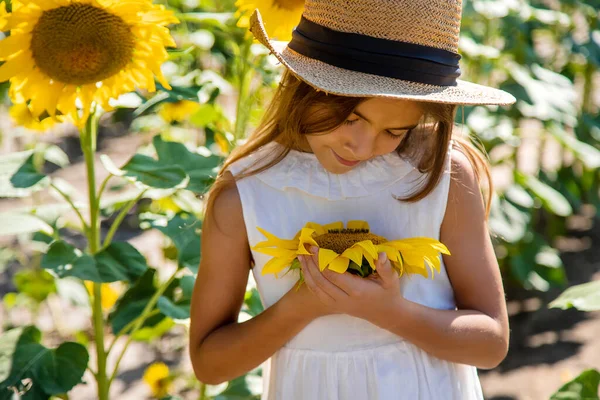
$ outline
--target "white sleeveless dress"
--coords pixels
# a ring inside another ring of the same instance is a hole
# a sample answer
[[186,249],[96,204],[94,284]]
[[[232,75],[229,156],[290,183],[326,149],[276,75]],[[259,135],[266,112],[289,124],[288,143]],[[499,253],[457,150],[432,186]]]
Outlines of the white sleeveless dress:
[[[344,314],[336,314],[315,319],[263,364],[263,400],[468,400],[483,399],[476,367],[440,360],[400,337],[365,320]],[[362,163],[345,174],[333,174],[326,171],[312,153],[292,151],[277,165],[256,175],[237,181],[250,247],[265,239],[256,227],[260,227],[281,238],[291,238],[309,221],[325,224],[336,221],[367,220],[372,232],[392,240],[418,236],[438,238],[447,200],[450,178],[451,144],[448,150],[446,168],[440,184],[425,198],[416,203],[400,202],[391,195],[403,196],[414,191],[415,184],[425,177],[412,165],[394,152]],[[401,293],[409,300],[435,309],[456,309],[453,293],[442,259],[441,272],[430,279],[415,275],[401,277]],[[276,278],[273,274],[261,275],[262,268],[271,257],[252,251],[255,266],[252,271],[264,308],[271,306],[293,287],[299,277],[297,270]],[[229,169],[236,176],[248,166],[266,159],[280,144],[271,143],[252,155],[236,162]]]

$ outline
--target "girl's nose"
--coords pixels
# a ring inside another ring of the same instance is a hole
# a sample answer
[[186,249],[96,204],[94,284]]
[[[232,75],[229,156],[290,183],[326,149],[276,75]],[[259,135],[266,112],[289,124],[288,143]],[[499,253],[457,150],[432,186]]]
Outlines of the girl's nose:
[[353,155],[355,160],[360,160],[362,161],[370,159],[373,155],[375,151],[375,137],[372,133],[367,130],[358,130],[346,138],[345,146],[349,153]]

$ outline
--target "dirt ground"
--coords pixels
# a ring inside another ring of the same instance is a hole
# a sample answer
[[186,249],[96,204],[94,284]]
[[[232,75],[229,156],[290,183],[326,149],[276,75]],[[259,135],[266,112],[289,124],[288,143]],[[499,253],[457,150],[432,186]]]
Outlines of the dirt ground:
[[[564,311],[547,308],[547,304],[564,289],[553,289],[546,293],[537,293],[507,288],[507,293],[511,330],[511,344],[508,356],[498,368],[488,371],[479,371],[487,400],[546,400],[558,387],[584,370],[592,367],[600,369],[600,313],[584,313],[573,310]],[[160,359],[174,368],[190,370],[185,343],[181,342],[183,336],[169,336],[162,341],[151,346],[136,344],[130,347],[128,354],[121,366],[121,374],[115,382],[112,395],[123,400],[147,398],[149,391],[140,380],[147,364]],[[600,278],[600,221],[596,221],[596,225],[592,231],[584,224],[573,229],[567,237],[561,239],[557,244],[567,271],[570,285]],[[149,139],[140,134],[120,137],[106,137],[99,141],[99,153],[109,154],[118,166],[124,163],[141,143]],[[158,232],[148,231],[141,233],[123,231],[120,240],[127,239],[149,258],[149,264],[160,264],[162,257],[158,254],[163,238]],[[63,139],[59,143],[70,155],[74,155],[73,164],[54,173],[81,190],[85,190],[86,182],[81,157],[77,155],[77,143],[75,138]],[[59,304],[63,311],[61,321],[67,331],[89,328],[89,316],[78,309],[68,309],[69,305]],[[0,199],[0,213],[32,204],[32,199]],[[0,275],[0,298],[11,288],[10,278],[19,265],[14,265]],[[91,387],[87,385],[80,385],[72,393],[71,399],[84,400],[93,398]],[[15,322],[28,323],[27,318],[0,310],[0,317],[10,318]],[[42,312],[37,323],[48,329],[56,322]],[[58,201],[45,193],[35,200],[43,203]],[[5,143],[0,148],[0,154],[15,150]],[[97,182],[101,181],[105,175],[104,169],[99,165]],[[185,383],[179,383],[180,389],[184,390]],[[84,195],[77,200],[86,201]],[[87,382],[94,382],[88,375]],[[0,245],[8,243],[0,241]]]

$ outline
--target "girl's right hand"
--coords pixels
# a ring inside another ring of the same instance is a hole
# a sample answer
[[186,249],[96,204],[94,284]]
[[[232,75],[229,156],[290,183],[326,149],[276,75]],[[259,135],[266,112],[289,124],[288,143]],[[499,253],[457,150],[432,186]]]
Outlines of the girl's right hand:
[[305,282],[301,284],[298,289],[299,280],[290,290],[289,294],[293,301],[298,312],[303,314],[311,321],[316,318],[334,313],[333,310],[328,309],[328,307],[320,301],[317,297],[309,288]]
[[[309,288],[305,281],[298,288],[299,280],[290,290],[287,294],[291,299],[294,305],[294,308],[304,315],[307,319],[312,320],[319,317],[336,313],[327,306],[309,289]],[[304,261],[301,256],[299,260],[303,267],[305,268]]]

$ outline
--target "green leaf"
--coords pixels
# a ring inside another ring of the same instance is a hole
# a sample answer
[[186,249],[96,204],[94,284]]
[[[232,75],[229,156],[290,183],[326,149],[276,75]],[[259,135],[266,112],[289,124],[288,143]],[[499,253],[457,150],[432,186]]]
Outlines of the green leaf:
[[105,249],[93,257],[82,252],[64,241],[60,240],[53,242],[41,262],[42,268],[53,271],[59,278],[70,276],[99,283],[105,283],[119,281],[134,281],[146,271],[147,267],[145,258],[130,244],[123,242],[114,242]]
[[55,349],[49,349],[40,344],[41,334],[37,327],[30,326],[11,330],[0,336],[0,396],[4,397],[11,386],[23,390],[22,383],[23,379],[31,379],[32,383],[31,391],[38,393],[36,397],[29,395],[30,398],[48,398],[52,395],[66,393],[81,381],[89,360],[89,356],[85,347],[77,343],[71,342],[65,342]]
[[[133,320],[140,316],[142,312],[157,289],[154,283],[154,279],[156,270],[149,268],[123,295],[117,302],[114,310],[109,316],[109,321],[115,334],[120,331]],[[147,319],[141,327],[147,328],[147,332],[139,335],[137,333],[134,338],[143,339],[139,337],[148,334],[153,335],[164,331],[164,327],[169,327],[171,323],[167,322],[164,314],[160,313]],[[164,292],[163,296],[172,299],[179,282],[175,279]]]
[[190,318],[190,301],[185,301],[178,303],[174,303],[169,299],[161,295],[157,303],[158,307],[162,313],[171,318],[175,320],[182,320]]
[[41,267],[51,271],[59,278],[70,276],[76,277],[84,280],[88,280],[96,282],[104,282],[101,277],[94,258],[87,254],[82,253],[80,250],[62,240],[57,240],[50,245],[47,252],[43,256],[41,262]]
[[162,163],[148,156],[140,154],[136,154],[120,169],[125,172],[124,176],[133,181],[136,181],[150,187],[162,189],[167,189],[179,187],[185,187],[187,184],[187,178],[186,174],[180,167],[175,164]]
[[160,161],[166,164],[179,166],[189,175],[190,179],[187,189],[201,194],[205,193],[208,188],[216,176],[218,167],[222,160],[220,157],[212,155],[208,157],[189,151],[186,146],[180,143],[163,140],[159,134],[152,140]]
[[192,272],[196,273],[198,269],[201,254],[200,243],[200,230],[202,225],[201,221],[190,214],[178,214],[166,222],[162,220],[149,221],[151,226],[161,231],[173,241],[178,251],[177,259],[180,266],[189,268]]
[[195,279],[193,276],[189,275],[185,275],[180,278],[180,282],[179,285],[182,290],[182,297],[187,299],[191,299],[192,297],[194,287],[195,283]]
[[158,316],[149,320],[159,320],[159,322],[157,323],[152,322],[152,325],[145,323],[143,327],[138,330],[132,335],[134,340],[150,342],[159,338],[166,334],[177,324],[169,317],[165,317],[161,314]]
[[507,188],[504,194],[507,199],[520,206],[524,208],[532,208],[534,205],[534,201],[530,194],[521,186],[516,184],[514,184]]
[[41,181],[47,177],[36,169],[34,162],[35,155],[33,154],[26,159],[26,160],[14,174],[10,179],[10,183],[16,188],[29,188],[37,184]]
[[54,229],[47,223],[41,219],[31,214],[15,213],[0,213],[0,221],[3,221],[0,225],[0,236],[7,235],[14,235],[41,231],[50,235],[54,232]]
[[247,374],[230,381],[225,389],[214,398],[216,400],[244,400],[256,398],[260,397],[260,392],[262,391],[261,378],[253,374]]
[[516,243],[521,240],[525,236],[531,215],[529,211],[522,211],[504,198],[496,196],[493,198],[490,215],[490,227],[493,232],[504,240],[510,243]]
[[98,269],[103,280],[103,282],[128,281],[132,282],[145,273],[148,268],[145,257],[136,249],[131,244],[124,242],[112,242],[108,247],[94,256]]
[[48,145],[44,150],[44,159],[60,167],[64,167],[70,164],[68,155],[59,147],[55,145]]
[[542,182],[538,179],[530,175],[526,175],[518,171],[514,171],[516,181],[527,188],[537,197],[541,200],[543,206],[548,210],[556,215],[566,217],[573,214],[573,210],[567,199],[559,192],[548,185]]
[[553,123],[550,127],[549,132],[564,146],[573,152],[578,159],[589,169],[595,170],[600,168],[600,150],[588,144],[578,140],[578,139],[568,134],[562,128]]
[[168,49],[167,52],[169,56],[169,60],[173,61],[183,57],[189,54],[192,54],[196,48],[194,45],[190,46],[185,49]]
[[45,188],[49,182],[49,180],[42,180],[37,184],[26,189],[14,187],[10,180],[11,178],[29,157],[32,155],[33,151],[27,151],[11,153],[0,156],[0,197],[25,197],[31,195],[32,192]]
[[39,269],[27,269],[18,271],[13,278],[13,282],[19,292],[26,295],[39,304],[45,300],[50,293],[55,293],[57,289],[55,285],[54,278],[46,271]]
[[157,289],[154,285],[154,278],[156,270],[149,268],[122,296],[117,302],[115,306],[115,310],[109,315],[109,320],[114,334],[118,333],[129,323],[139,316],[154,293]]
[[201,104],[199,110],[194,113],[190,118],[190,122],[199,127],[203,127],[218,120],[223,117],[221,112],[216,107],[214,104]]
[[178,14],[178,18],[183,21],[186,21],[200,23],[210,21],[216,21],[222,24],[224,24],[228,21],[234,17],[234,13],[226,12],[219,13],[205,12],[190,12]]
[[526,92],[531,102],[531,105],[521,99],[517,102],[516,107],[524,116],[538,119],[544,121],[556,120],[567,124],[574,127],[577,123],[577,109],[574,104],[577,102],[577,93],[572,82],[566,77],[543,68],[536,64],[526,67],[515,62],[509,62],[506,70],[511,76]]
[[593,369],[588,369],[571,381],[562,386],[557,392],[552,395],[551,400],[599,400],[598,393],[600,385],[600,371]]
[[573,307],[582,311],[595,311],[600,310],[600,281],[594,281],[583,284],[573,286],[564,291],[560,296],[549,304],[549,308],[556,308],[567,309]]
[[264,308],[258,291],[255,287],[245,292],[244,303],[245,309],[243,310],[253,317],[259,314],[264,311]]

